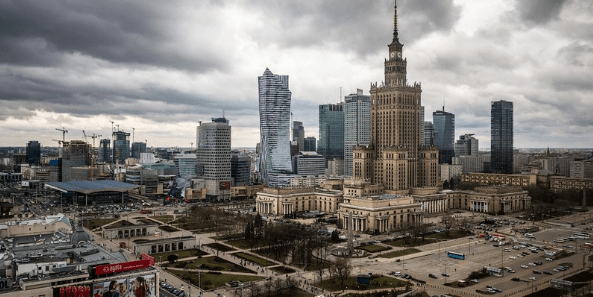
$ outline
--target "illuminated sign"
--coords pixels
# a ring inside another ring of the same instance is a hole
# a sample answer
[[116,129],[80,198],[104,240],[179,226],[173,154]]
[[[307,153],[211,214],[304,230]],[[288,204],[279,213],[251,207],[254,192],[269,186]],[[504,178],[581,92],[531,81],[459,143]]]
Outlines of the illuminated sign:
[[150,267],[150,260],[137,260],[139,261],[134,261],[121,263],[104,265],[100,265],[95,267],[95,275],[99,275],[116,273],[146,268]]

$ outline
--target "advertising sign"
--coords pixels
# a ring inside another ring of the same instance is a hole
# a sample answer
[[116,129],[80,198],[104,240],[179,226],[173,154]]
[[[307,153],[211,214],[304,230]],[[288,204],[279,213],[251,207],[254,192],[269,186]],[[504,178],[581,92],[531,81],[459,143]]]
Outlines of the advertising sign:
[[12,280],[8,278],[0,278],[0,290],[8,289],[11,288],[12,284]]
[[156,297],[156,278],[154,274],[152,275],[146,275],[128,279],[129,297]]
[[54,289],[54,296],[57,297],[90,297],[90,288],[87,286],[64,286],[66,287],[62,287]]
[[230,188],[230,183],[231,185],[230,181],[224,181],[219,183],[219,189],[222,190],[229,190]]
[[123,279],[113,280],[105,282],[94,283],[92,286],[92,291],[93,297],[129,297],[128,279]]
[[99,276],[100,275],[107,274],[116,273],[134,270],[145,268],[148,268],[150,264],[150,260],[138,260],[136,261],[127,262],[121,263],[104,265],[100,265],[96,266],[95,271],[95,275]]
[[148,260],[150,261],[149,265],[152,266],[156,265],[155,264],[155,258],[145,253],[141,254],[142,259],[144,260]]

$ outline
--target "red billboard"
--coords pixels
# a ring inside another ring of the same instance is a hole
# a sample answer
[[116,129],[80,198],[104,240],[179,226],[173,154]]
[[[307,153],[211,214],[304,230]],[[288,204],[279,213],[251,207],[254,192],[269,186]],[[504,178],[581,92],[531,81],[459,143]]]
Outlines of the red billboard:
[[150,267],[150,260],[139,260],[135,261],[113,264],[103,265],[99,265],[95,267],[95,275],[99,275],[116,273],[146,268]]
[[150,262],[150,264],[148,265],[154,266],[155,264],[155,258],[145,253],[144,252],[141,256],[143,260],[149,260]]

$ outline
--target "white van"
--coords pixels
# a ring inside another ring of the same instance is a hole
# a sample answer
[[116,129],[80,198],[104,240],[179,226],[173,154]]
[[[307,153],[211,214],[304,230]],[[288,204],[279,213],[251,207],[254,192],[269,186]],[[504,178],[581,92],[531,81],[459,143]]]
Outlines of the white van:
[[535,236],[534,235],[530,233],[526,233],[525,235],[524,233],[524,237],[531,238],[535,238]]

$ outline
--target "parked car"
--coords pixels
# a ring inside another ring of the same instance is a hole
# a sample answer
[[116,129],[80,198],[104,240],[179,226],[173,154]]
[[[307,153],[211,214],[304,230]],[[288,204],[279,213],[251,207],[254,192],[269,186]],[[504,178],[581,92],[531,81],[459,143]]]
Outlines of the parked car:
[[437,279],[437,276],[431,273],[428,275],[430,278]]

